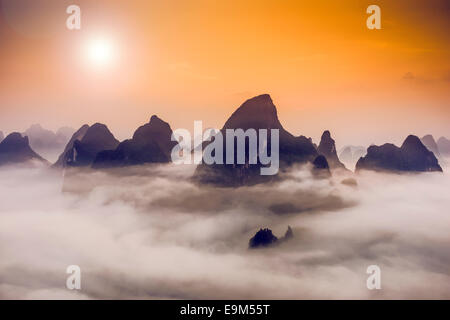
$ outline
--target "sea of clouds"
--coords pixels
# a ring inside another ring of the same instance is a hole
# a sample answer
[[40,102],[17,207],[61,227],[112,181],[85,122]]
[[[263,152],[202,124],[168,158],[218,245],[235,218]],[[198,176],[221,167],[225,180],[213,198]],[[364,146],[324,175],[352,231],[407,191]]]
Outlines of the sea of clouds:
[[[358,186],[340,183],[345,177],[335,175],[332,179],[315,179],[307,168],[299,167],[286,174],[281,183],[233,189],[195,186],[189,179],[196,167],[166,165],[101,172],[82,171],[76,174],[67,171],[63,179],[60,173],[47,169],[0,169],[0,299],[261,299],[343,299],[450,298],[450,175],[445,173],[403,175],[368,173],[355,175]],[[248,250],[248,241],[260,228],[269,227],[279,237],[283,236],[289,224],[293,229],[294,238],[275,247],[253,250]],[[66,267],[77,264],[82,270],[81,291],[66,289]],[[381,269],[381,290],[368,290],[366,268],[377,264]]]

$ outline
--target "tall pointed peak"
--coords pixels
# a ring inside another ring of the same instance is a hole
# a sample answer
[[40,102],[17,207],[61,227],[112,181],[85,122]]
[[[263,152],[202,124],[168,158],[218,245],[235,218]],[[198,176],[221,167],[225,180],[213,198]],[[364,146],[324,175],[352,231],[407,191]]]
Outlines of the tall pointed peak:
[[268,111],[277,113],[276,112],[276,108],[269,94],[261,94],[263,95],[256,96],[245,101],[236,111],[242,111],[246,109],[252,109],[252,111]]
[[117,146],[119,143],[106,125],[101,123],[96,123],[88,128],[86,132],[81,141],[84,143],[94,143],[100,145],[104,144],[110,148],[115,145]]
[[152,115],[150,119],[150,123],[156,121],[163,121],[156,115]]
[[269,129],[283,129],[278,118],[276,106],[274,104],[269,94],[263,94],[247,100],[234,112],[226,122],[223,129],[250,129],[248,128],[256,129],[260,129],[264,128]]
[[134,133],[133,138],[141,143],[146,143],[150,140],[154,140],[163,139],[165,142],[168,138],[170,140],[172,134],[172,130],[169,124],[161,119],[155,115],[151,115],[150,122],[138,128]]
[[79,132],[81,130],[85,130],[89,128],[90,126],[88,124],[84,124],[81,128],[80,126]]
[[323,133],[321,138],[322,140],[327,139],[331,139],[331,134],[329,130],[325,130]]
[[318,149],[321,150],[322,150],[323,154],[326,155],[329,153],[334,153],[336,152],[335,141],[331,136],[331,134],[329,130],[325,130],[322,135],[321,138]]
[[170,128],[170,125],[166,122],[160,118],[156,115],[152,115],[149,123],[151,126],[155,126],[160,127],[162,126]]
[[337,154],[336,148],[335,141],[331,136],[331,134],[329,130],[325,130],[322,135],[320,143],[318,147],[318,153],[321,155],[325,156],[328,161],[329,164],[332,169],[341,168],[345,168],[345,167],[340,161]]
[[104,124],[100,123],[97,123],[93,124],[90,128],[90,130],[109,130],[107,126]]
[[247,100],[246,102],[253,102],[262,103],[273,104],[272,98],[271,98],[270,94],[263,94],[256,96]]
[[407,148],[412,148],[410,147],[419,148],[426,148],[418,137],[414,135],[409,135],[405,140],[402,145],[401,147],[402,149]]

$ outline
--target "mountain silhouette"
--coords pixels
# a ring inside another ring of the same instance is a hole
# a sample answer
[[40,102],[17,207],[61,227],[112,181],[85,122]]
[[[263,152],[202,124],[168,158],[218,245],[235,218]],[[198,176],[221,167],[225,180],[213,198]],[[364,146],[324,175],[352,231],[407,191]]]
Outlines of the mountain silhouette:
[[[244,102],[230,117],[226,122],[221,131],[224,138],[223,159],[223,164],[214,164],[210,165],[203,163],[198,166],[193,177],[195,181],[205,184],[211,184],[230,187],[235,186],[250,185],[273,180],[274,176],[262,176],[259,169],[263,166],[258,159],[257,164],[249,164],[249,144],[247,138],[245,147],[246,153],[246,164],[237,164],[236,157],[237,151],[236,140],[234,145],[234,149],[235,164],[226,164],[226,159],[227,151],[225,147],[226,133],[226,129],[241,129],[245,131],[249,129],[254,129],[258,132],[259,129],[267,129],[268,133],[267,150],[271,150],[271,140],[270,129],[279,129],[279,150],[280,170],[296,163],[312,162],[318,154],[312,140],[303,136],[295,137],[283,128],[278,118],[277,110],[271,98],[267,93],[250,99]],[[257,152],[259,155],[259,136],[258,139],[258,148]]]
[[346,169],[344,164],[340,162],[337,153],[335,144],[335,140],[332,139],[330,132],[327,129],[322,135],[320,143],[317,150],[319,154],[325,156],[329,165],[330,169]]
[[0,142],[2,142],[4,138],[4,135],[2,131],[0,131]]
[[252,249],[277,245],[283,242],[290,240],[294,237],[294,233],[289,225],[285,233],[284,237],[280,238],[280,239],[275,236],[271,230],[267,228],[259,230],[249,241],[249,248]]
[[[97,123],[89,127],[84,126],[74,134],[74,135],[66,148],[67,150],[63,153],[62,160],[62,167],[79,167],[90,166],[95,159],[98,153],[104,150],[114,150],[119,144],[119,142],[108,129],[106,125],[99,123]],[[81,139],[77,138],[81,137]]]
[[153,115],[148,123],[138,128],[133,135],[132,139],[126,140],[121,143],[113,150],[108,150],[100,152],[97,156],[93,164],[93,168],[106,168],[145,164],[148,163],[167,163],[171,161],[171,152],[177,142],[171,140],[172,134],[172,130],[168,123]]
[[0,165],[12,164],[11,165],[17,164],[32,163],[32,162],[46,165],[49,163],[34,151],[32,149],[29,144],[29,140],[28,137],[23,137],[20,133],[16,132],[7,136],[0,144]]
[[369,170],[382,171],[405,172],[423,172],[442,171],[437,159],[433,153],[426,148],[417,136],[409,135],[400,148],[392,144],[385,144],[381,146],[370,146],[367,151],[367,155],[359,160],[356,165],[356,170]]
[[266,229],[261,229],[256,233],[254,237],[252,237],[249,241],[249,248],[254,249],[252,248],[265,247],[275,244],[278,240],[278,239],[275,235],[274,237],[272,230],[265,228]]
[[226,129],[233,129],[240,128],[244,130],[250,129],[250,128],[283,129],[278,117],[276,108],[269,94],[264,94],[250,99],[245,102],[234,112],[226,122],[223,128]]
[[437,143],[432,135],[426,135],[420,139],[422,140],[421,141],[429,151],[433,152],[436,157],[439,158],[440,156],[440,154]]
[[450,156],[450,140],[444,137],[442,137],[437,141],[438,148],[441,154],[445,156]]
[[64,167],[67,159],[70,157],[70,153],[72,150],[74,146],[74,142],[77,140],[81,141],[88,130],[89,129],[89,125],[85,124],[73,134],[71,138],[67,144],[64,150],[56,162],[53,166],[53,167],[60,168]]
[[292,239],[294,236],[292,229],[289,225],[288,228],[286,232],[285,233],[284,237],[281,239],[287,240]]
[[248,129],[253,129],[257,130],[262,129],[279,129],[280,161],[288,164],[292,164],[296,162],[301,162],[312,161],[317,155],[317,151],[313,144],[311,139],[303,136],[295,137],[283,128],[278,118],[277,110],[269,94],[264,94],[248,100],[237,109],[226,122],[222,130],[231,129],[243,129],[244,131]]

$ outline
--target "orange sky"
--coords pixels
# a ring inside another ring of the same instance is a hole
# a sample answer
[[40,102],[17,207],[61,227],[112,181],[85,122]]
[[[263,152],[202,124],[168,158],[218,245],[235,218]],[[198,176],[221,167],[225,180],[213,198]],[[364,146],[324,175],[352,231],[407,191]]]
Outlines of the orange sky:
[[[82,123],[104,122],[121,139],[129,137],[136,127],[146,122],[153,113],[170,123],[173,129],[180,127],[191,129],[195,120],[203,120],[205,126],[221,127],[229,115],[246,99],[262,93],[270,93],[278,108],[280,120],[289,131],[318,139],[323,130],[330,129],[339,144],[380,143],[390,141],[398,143],[409,133],[443,135],[450,136],[450,34],[450,3],[444,0],[428,1],[324,1],[254,1],[170,0],[160,1],[0,0],[2,4],[0,18],[0,131],[21,131],[34,122],[53,129],[66,124],[78,128]],[[114,45],[115,61],[108,66],[99,69],[88,61],[83,48],[91,38],[108,38]],[[82,30],[69,32],[65,27],[66,7],[75,3],[82,8]],[[372,3],[381,7],[382,30],[367,30],[365,9]]]

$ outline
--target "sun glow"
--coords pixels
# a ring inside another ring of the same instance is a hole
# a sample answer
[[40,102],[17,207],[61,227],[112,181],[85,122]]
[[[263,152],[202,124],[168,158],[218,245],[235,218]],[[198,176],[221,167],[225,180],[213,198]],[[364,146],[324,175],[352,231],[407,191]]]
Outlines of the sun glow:
[[91,64],[97,67],[103,67],[110,66],[114,61],[116,57],[116,49],[113,43],[110,39],[104,38],[96,38],[90,40],[87,44],[86,48],[87,58]]

